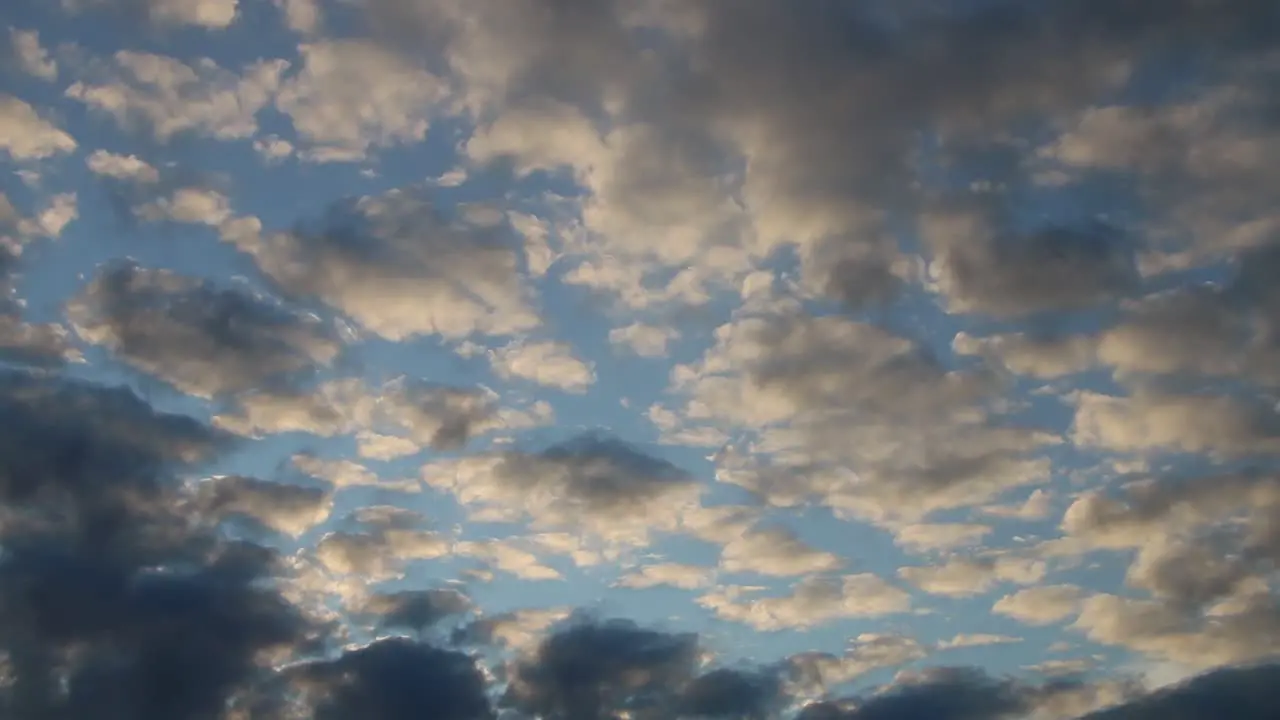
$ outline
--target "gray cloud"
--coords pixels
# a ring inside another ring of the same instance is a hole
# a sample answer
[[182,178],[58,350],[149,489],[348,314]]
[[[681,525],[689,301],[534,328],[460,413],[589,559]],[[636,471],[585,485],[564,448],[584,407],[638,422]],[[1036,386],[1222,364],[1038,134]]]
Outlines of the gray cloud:
[[269,388],[306,376],[307,372],[332,361],[342,348],[337,332],[317,318],[297,313],[245,288],[220,288],[210,282],[161,270],[151,270],[124,263],[104,268],[81,295],[71,301],[67,311],[80,337],[109,349],[123,361],[186,392],[205,397]]

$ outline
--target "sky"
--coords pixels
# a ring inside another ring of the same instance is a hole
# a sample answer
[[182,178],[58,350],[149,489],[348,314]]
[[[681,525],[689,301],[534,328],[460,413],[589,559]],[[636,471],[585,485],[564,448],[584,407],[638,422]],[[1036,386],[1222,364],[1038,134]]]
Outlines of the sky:
[[708,718],[767,720],[1264,720],[1280,714],[1280,5],[1254,0],[11,0],[0,11],[0,717],[23,719],[184,720],[654,720]]

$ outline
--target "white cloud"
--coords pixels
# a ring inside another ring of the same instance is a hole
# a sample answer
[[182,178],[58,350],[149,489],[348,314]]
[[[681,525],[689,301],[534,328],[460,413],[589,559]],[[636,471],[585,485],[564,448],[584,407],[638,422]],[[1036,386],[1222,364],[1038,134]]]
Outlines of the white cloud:
[[347,40],[305,43],[298,48],[303,61],[300,72],[283,83],[276,98],[277,108],[290,117],[299,138],[305,142],[300,156],[317,161],[348,161],[362,159],[370,146],[382,146],[419,141],[425,137],[431,115],[447,91],[444,82],[422,69],[409,64],[403,57],[371,43]]
[[305,35],[315,34],[320,28],[322,16],[319,0],[274,0],[275,4],[282,11],[287,26],[295,32]]
[[628,348],[638,355],[645,357],[660,357],[666,354],[668,343],[681,337],[679,332],[676,328],[644,324],[636,322],[624,327],[612,329],[609,334],[609,341],[615,346]]
[[899,576],[928,593],[953,597],[968,597],[984,593],[999,583],[1033,584],[1040,581],[1046,573],[1046,564],[1042,561],[1010,555],[991,555],[976,558],[954,557],[939,566],[914,566],[899,568]]
[[48,81],[56,80],[58,75],[58,64],[41,45],[38,31],[32,30],[19,30],[15,28],[10,28],[10,41],[13,52],[22,70],[33,77]]
[[544,386],[558,388],[569,392],[583,393],[595,382],[596,378],[593,366],[575,357],[570,347],[563,343],[551,341],[517,341],[491,352],[490,360],[495,372],[504,379],[521,378]]
[[229,27],[236,19],[239,0],[146,0],[150,16],[153,21],[162,24],[191,25],[211,29],[223,29]]
[[1078,609],[1084,594],[1079,587],[1071,585],[1047,585],[1023,589],[999,599],[992,607],[992,612],[1008,616],[1025,623],[1033,625],[1045,625],[1057,622],[1075,613]]
[[159,173],[155,167],[134,155],[126,155],[113,153],[99,148],[86,157],[86,164],[92,173],[116,179],[144,183],[156,183],[159,179]]
[[762,527],[734,534],[723,544],[719,568],[728,573],[755,573],[772,576],[787,576],[808,575],[839,570],[846,562],[833,553],[816,549],[803,542],[793,532],[781,527]]
[[38,114],[30,104],[12,95],[0,94],[0,148],[14,161],[38,160],[73,151],[78,146],[72,136]]
[[189,131],[223,140],[249,138],[257,132],[256,114],[269,103],[288,64],[285,60],[261,60],[244,68],[241,75],[223,68],[209,58],[198,58],[188,63],[171,57],[121,49],[99,71],[99,79],[78,81],[67,87],[66,96],[109,115],[122,127],[130,128],[140,124],[150,128],[157,140],[163,142],[180,133]]
[[368,330],[395,342],[419,335],[438,334],[456,340],[475,333],[505,335],[530,330],[539,324],[519,275],[516,251],[504,245],[492,230],[444,222],[426,197],[410,188],[339,204],[331,216],[336,226],[263,234],[257,219],[223,223],[223,238],[251,255],[260,267],[286,294],[317,297],[345,313]]
[[555,569],[543,564],[534,553],[519,547],[510,540],[487,540],[474,542],[469,541],[459,542],[454,545],[453,551],[459,555],[481,559],[486,565],[524,580],[536,581],[543,580],[562,580],[562,575]]
[[1072,439],[1078,444],[1117,451],[1138,452],[1170,451],[1210,453],[1227,456],[1280,450],[1280,416],[1275,409],[1255,400],[1224,396],[1177,394],[1141,390],[1128,397],[1109,396],[1091,392],[1082,392],[1077,397]]
[[899,545],[917,551],[931,551],[952,549],[957,547],[977,545],[993,528],[984,525],[961,523],[917,523],[894,528],[895,542]]
[[703,567],[678,563],[661,563],[659,564],[645,565],[619,579],[618,584],[623,587],[638,589],[664,585],[686,590],[692,590],[705,587],[709,584],[714,573],[714,568]]
[[790,594],[779,596],[762,596],[750,589],[734,586],[716,589],[699,597],[697,602],[723,619],[743,623],[761,631],[809,628],[843,618],[874,617],[910,610],[910,599],[907,593],[874,575],[865,573],[841,577],[811,576],[795,584]]
[[646,546],[652,534],[677,531],[682,516],[698,507],[700,488],[684,471],[616,440],[601,436],[583,435],[536,453],[510,451],[481,454],[426,464],[421,471],[428,485],[453,494],[468,509],[473,520],[516,522],[527,520],[538,531],[571,530],[618,545]]

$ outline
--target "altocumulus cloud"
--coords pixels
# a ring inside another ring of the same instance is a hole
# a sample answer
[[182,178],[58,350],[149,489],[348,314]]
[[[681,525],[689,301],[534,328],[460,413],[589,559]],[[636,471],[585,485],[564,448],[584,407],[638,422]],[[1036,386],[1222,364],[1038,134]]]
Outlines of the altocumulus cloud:
[[0,716],[20,720],[409,720],[1123,720],[1279,718],[1280,406],[1280,7],[1264,0],[701,0],[18,0],[0,38],[0,155],[13,169],[0,184]]

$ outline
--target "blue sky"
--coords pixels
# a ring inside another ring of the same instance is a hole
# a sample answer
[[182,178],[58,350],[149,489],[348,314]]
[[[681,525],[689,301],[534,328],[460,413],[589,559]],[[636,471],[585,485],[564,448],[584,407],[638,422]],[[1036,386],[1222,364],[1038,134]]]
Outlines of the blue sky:
[[[138,528],[169,515],[198,535],[203,560],[149,546],[111,572],[211,568],[237,539],[276,558],[258,578],[305,633],[243,650],[234,676],[169,717],[337,717],[405,717],[425,701],[449,717],[617,717],[915,717],[1004,718],[1153,717],[1170,696],[1206,694],[1222,714],[1238,699],[1213,683],[1272,660],[1280,631],[1276,600],[1280,352],[1276,97],[1280,15],[1251,0],[1108,3],[905,0],[901,3],[420,0],[28,0],[6,9],[0,87],[0,275],[6,422],[67,441],[53,420],[84,423],[93,449],[145,443],[164,482],[137,480]],[[19,573],[37,535],[22,517],[89,517],[104,499],[75,483],[68,498],[1,486],[0,561]],[[398,686],[362,665],[411,635],[423,678],[441,678],[447,660],[483,677],[476,694]],[[14,712],[91,702],[74,680],[93,663],[66,655],[63,697],[12,693]],[[20,689],[36,681],[18,631],[0,633],[0,659]],[[37,434],[27,441],[57,488],[71,450]],[[586,679],[555,670],[572,653],[629,658]],[[159,707],[136,688],[118,712],[140,718]],[[49,520],[66,547],[81,547],[90,530]],[[432,617],[413,636],[400,620],[410,606]],[[23,639],[58,652],[94,639]],[[201,429],[171,436],[155,428],[185,421]],[[107,390],[120,385],[137,394],[136,409]],[[577,706],[588,685],[609,699]],[[103,404],[66,406],[78,392]]]

